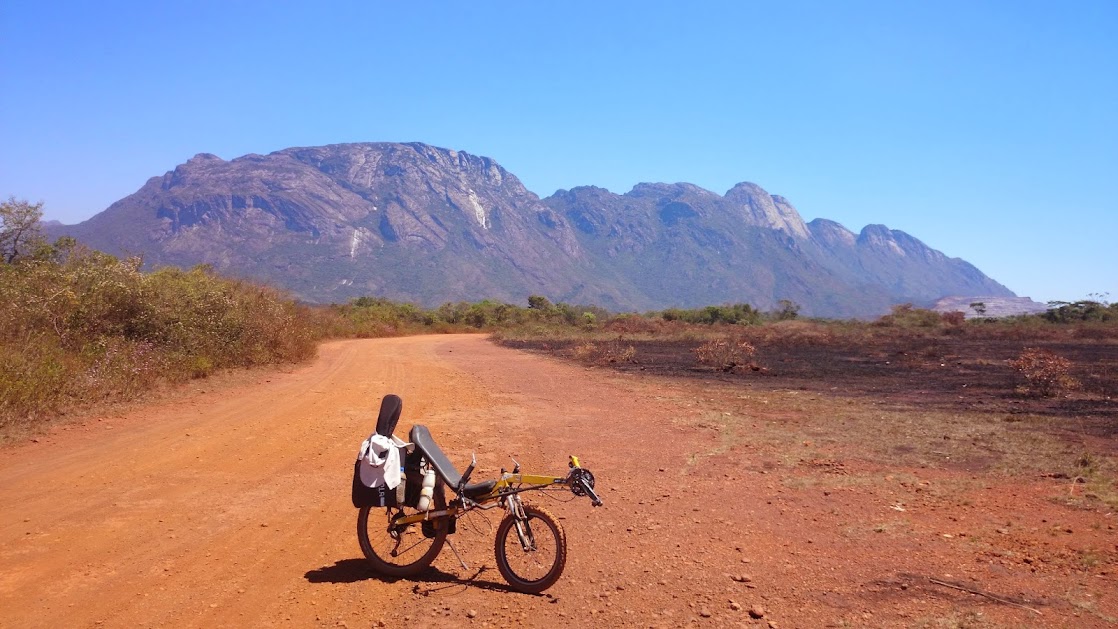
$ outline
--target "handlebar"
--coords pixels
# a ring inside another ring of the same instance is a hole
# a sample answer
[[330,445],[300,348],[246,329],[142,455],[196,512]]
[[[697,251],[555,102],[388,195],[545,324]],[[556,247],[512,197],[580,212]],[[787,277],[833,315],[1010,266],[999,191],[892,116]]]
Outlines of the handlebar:
[[462,495],[471,475],[476,467],[476,453],[471,453],[471,459],[472,459],[470,464],[460,478],[456,492],[457,494]]

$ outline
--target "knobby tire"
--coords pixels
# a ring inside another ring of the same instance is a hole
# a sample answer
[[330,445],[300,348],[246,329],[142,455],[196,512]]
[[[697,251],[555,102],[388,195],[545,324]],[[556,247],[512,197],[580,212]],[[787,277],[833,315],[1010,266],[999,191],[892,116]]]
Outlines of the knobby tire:
[[528,526],[536,542],[536,551],[525,552],[515,529],[516,518],[510,514],[502,520],[496,532],[495,547],[496,563],[502,576],[515,591],[537,594],[549,588],[560,578],[565,566],[567,551],[565,533],[557,518],[545,509],[534,505],[523,504],[523,508]]
[[[423,535],[421,522],[409,525],[402,534],[403,541],[399,547],[407,551],[407,557],[392,557],[389,551],[396,546],[388,531],[387,513],[397,514],[399,509],[382,507],[364,507],[359,510],[357,526],[358,538],[362,552],[373,569],[384,576],[401,578],[416,576],[429,567],[441,551],[448,534],[448,524],[445,518],[432,521],[435,529],[435,538],[427,538]],[[440,482],[435,486],[433,511],[444,509],[446,505],[444,485]],[[409,515],[420,512],[416,509],[404,507],[404,513]]]

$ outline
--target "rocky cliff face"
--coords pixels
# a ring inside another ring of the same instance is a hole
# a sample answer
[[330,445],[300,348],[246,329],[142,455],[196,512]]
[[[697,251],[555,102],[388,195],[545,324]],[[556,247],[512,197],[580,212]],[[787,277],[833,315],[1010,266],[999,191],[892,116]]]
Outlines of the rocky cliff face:
[[770,195],[759,186],[746,182],[738,184],[725,194],[724,201],[732,207],[741,211],[746,225],[776,230],[797,238],[805,238],[809,236],[807,227],[798,213],[783,197]]
[[83,224],[64,229],[90,245],[115,253],[142,252],[150,265],[210,263],[223,272],[269,281],[311,301],[344,301],[361,295],[379,295],[425,303],[491,298],[520,302],[529,293],[545,293],[566,301],[600,298],[616,306],[639,297],[600,280],[582,256],[573,229],[510,174],[490,159],[424,145],[377,143],[289,149],[266,155],[247,155],[227,162],[207,153],[196,156]]
[[559,192],[543,201],[574,224],[587,255],[599,265],[618,269],[656,304],[694,306],[729,301],[745,301],[763,309],[775,308],[779,299],[791,299],[803,305],[805,313],[823,316],[864,316],[888,311],[890,305],[904,301],[927,305],[946,294],[1013,294],[964,261],[950,259],[907,234],[880,226],[868,226],[857,236],[836,222],[818,219],[807,225],[786,198],[770,195],[756,184],[740,183],[722,196],[689,184],[640,184],[624,196],[588,187]]
[[905,233],[871,225],[857,235],[826,219],[806,224],[788,201],[749,183],[739,184],[722,196],[690,184],[640,184],[623,196],[595,187],[574,188],[541,200],[492,159],[421,144],[367,143],[290,149],[226,161],[206,153],[194,157],[82,224],[50,228],[112,253],[142,253],[149,265],[209,263],[226,273],[267,281],[310,301],[342,301],[366,294],[428,303],[489,298],[523,303],[528,294],[544,294],[556,300],[598,304],[615,309],[643,309],[745,301],[766,309],[785,297],[801,303],[805,313],[826,316],[865,316],[887,311],[889,304],[908,301],[926,305],[947,294],[1013,295],[965,262],[946,257]]

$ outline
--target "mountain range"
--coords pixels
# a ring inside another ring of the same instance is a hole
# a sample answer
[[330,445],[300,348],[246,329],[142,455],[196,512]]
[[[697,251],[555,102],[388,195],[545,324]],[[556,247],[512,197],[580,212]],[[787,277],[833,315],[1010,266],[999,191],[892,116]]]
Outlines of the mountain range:
[[592,186],[561,190],[543,200],[492,159],[419,143],[355,143],[281,150],[267,155],[250,154],[228,161],[210,154],[197,155],[81,224],[47,227],[51,235],[71,235],[87,245],[116,255],[141,254],[147,266],[209,264],[224,273],[270,283],[310,302],[340,302],[366,294],[431,305],[448,301],[494,299],[523,304],[531,293],[558,301],[598,305],[614,310],[640,310],[746,302],[766,311],[785,298],[797,302],[807,316],[862,317],[885,313],[892,304],[908,302],[926,307],[947,296],[1015,297],[1013,293],[961,259],[948,257],[904,232],[873,224],[856,233],[831,220],[817,219],[806,223],[788,200],[751,183],[740,183],[721,195],[690,184],[641,183],[623,195]]

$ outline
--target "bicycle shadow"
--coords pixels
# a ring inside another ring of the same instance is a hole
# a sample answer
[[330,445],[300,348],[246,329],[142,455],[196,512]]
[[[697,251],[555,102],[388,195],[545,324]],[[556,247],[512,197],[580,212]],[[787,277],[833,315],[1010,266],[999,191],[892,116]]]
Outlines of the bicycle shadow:
[[[412,592],[426,596],[442,593],[452,593],[459,589],[463,592],[472,588],[508,593],[518,593],[505,583],[482,578],[485,573],[494,570],[486,566],[479,567],[471,576],[463,577],[445,572],[433,566],[415,577],[389,577],[378,574],[362,559],[351,558],[338,560],[334,564],[307,571],[303,576],[309,583],[323,583],[346,584],[373,579],[394,583],[401,581],[413,583]],[[546,594],[528,594],[526,595],[547,598]]]

